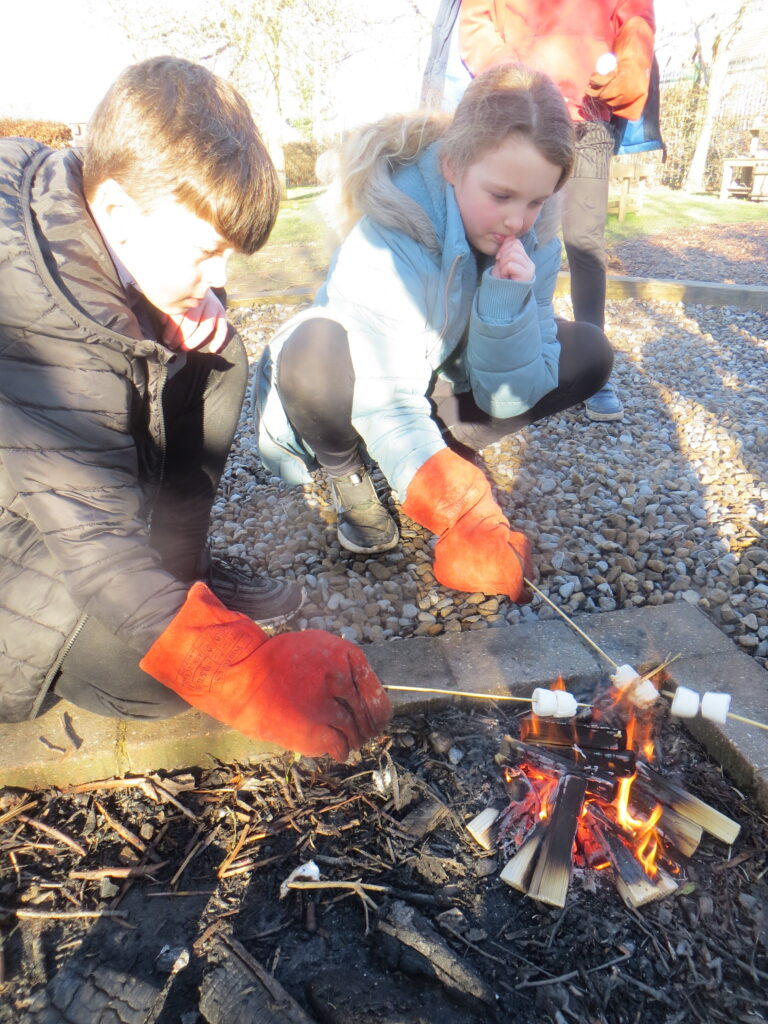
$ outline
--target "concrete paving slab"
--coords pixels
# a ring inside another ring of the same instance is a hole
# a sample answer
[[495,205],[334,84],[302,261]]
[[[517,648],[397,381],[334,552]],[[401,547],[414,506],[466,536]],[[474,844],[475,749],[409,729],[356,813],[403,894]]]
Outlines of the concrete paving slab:
[[[768,673],[751,658],[733,646],[729,653],[686,658],[670,667],[674,684],[688,687],[701,695],[708,691],[723,691],[732,694],[731,713],[768,724]],[[751,791],[761,807],[768,810],[768,731],[730,716],[723,726],[699,717],[684,721],[688,731],[700,742],[740,788]]]
[[[602,667],[592,653],[564,622],[544,621],[429,638],[423,637],[394,642],[368,645],[365,651],[375,670],[385,684],[420,686],[493,694],[529,696],[536,686],[552,686],[559,673],[563,673],[571,689],[593,687],[600,679]],[[395,691],[392,695],[400,710],[415,710],[438,701],[436,695],[422,695]]]
[[209,765],[216,759],[227,762],[251,763],[277,749],[244,736],[196,710],[163,721],[129,722],[106,718],[83,710],[60,700],[34,721],[0,726],[0,786],[36,789],[51,786],[61,787],[103,779],[199,765]]
[[620,664],[627,663],[643,671],[663,662],[667,657],[679,654],[684,658],[732,653],[736,649],[730,638],[723,633],[697,608],[681,600],[670,604],[622,610],[605,614],[586,614],[574,617],[573,621],[596,642],[609,657]]
[[[210,764],[213,757],[224,762],[254,763],[277,749],[255,742],[194,710],[166,721],[128,723],[101,718],[61,701],[32,722],[0,726],[0,785],[31,789]],[[569,688],[583,699],[606,677],[611,667],[563,621],[555,619],[430,638],[413,638],[366,646],[365,652],[383,683],[526,696],[538,685],[550,686],[560,672]],[[686,685],[698,691],[723,690],[733,695],[732,712],[768,724],[768,673],[742,651],[697,609],[678,601],[669,605],[576,617],[575,621],[614,661],[631,663],[641,670],[651,668],[672,654],[682,655],[670,669],[673,685]],[[695,718],[688,726],[739,786],[752,791],[760,807],[768,811],[768,731],[732,719],[722,728]],[[392,691],[393,703],[398,714],[438,706],[451,697]]]

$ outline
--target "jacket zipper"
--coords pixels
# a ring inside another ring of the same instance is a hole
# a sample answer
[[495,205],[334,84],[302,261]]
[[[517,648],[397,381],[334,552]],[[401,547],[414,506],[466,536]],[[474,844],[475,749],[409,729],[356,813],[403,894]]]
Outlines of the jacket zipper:
[[32,720],[36,718],[43,702],[65,658],[71,649],[89,617],[87,613],[83,613],[45,678],[43,683],[31,707],[27,720]]

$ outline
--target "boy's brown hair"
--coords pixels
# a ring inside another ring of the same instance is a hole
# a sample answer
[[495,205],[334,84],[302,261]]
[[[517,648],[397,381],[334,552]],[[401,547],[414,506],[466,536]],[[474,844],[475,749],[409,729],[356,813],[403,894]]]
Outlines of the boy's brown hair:
[[114,82],[92,116],[85,143],[83,171],[85,197],[90,201],[101,183],[111,177],[137,202],[148,209],[156,199],[171,196],[212,225],[236,250],[251,254],[266,242],[278,213],[280,190],[277,174],[246,102],[233,86],[202,66],[180,58],[160,56],[127,67]]

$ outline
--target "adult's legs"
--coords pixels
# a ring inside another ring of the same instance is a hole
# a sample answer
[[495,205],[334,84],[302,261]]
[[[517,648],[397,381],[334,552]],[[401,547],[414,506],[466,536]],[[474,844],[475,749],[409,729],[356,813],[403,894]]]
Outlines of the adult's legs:
[[[606,122],[584,122],[577,126],[576,156],[573,174],[564,191],[563,218],[563,234],[571,277],[571,295],[575,321],[595,324],[602,329],[604,325],[606,290],[605,228],[607,215],[610,164],[614,143],[612,131]],[[595,420],[619,420],[623,413],[622,405],[612,385],[608,382],[585,404],[588,417]]]
[[346,330],[336,322],[322,317],[303,321],[284,343],[277,361],[276,384],[285,411],[294,428],[314,453],[318,463],[329,475],[337,513],[337,530],[339,542],[348,550],[361,553],[373,553],[389,550],[397,544],[399,537],[396,525],[378,498],[370,475],[364,467],[360,451],[361,438],[352,425],[352,411],[355,377]]
[[122,642],[95,619],[88,618],[65,657],[52,688],[53,693],[88,711],[108,717],[138,720],[167,718],[180,713],[190,706],[176,694],[139,668],[139,656],[135,650]]
[[473,451],[478,451],[534,422],[555,414],[584,401],[601,388],[609,378],[613,363],[613,352],[604,334],[599,328],[587,323],[575,323],[558,320],[557,333],[561,346],[558,374],[558,386],[543,396],[532,408],[517,416],[504,419],[494,418],[477,406],[471,392],[455,394],[448,383],[438,379],[430,397],[435,417],[448,442]]
[[612,157],[614,142],[610,127],[603,121],[582,123],[577,126],[576,154],[573,173],[564,191],[563,214],[563,235],[571,277],[571,294],[575,321],[589,323],[604,328],[606,279],[605,228],[607,217],[610,161]]

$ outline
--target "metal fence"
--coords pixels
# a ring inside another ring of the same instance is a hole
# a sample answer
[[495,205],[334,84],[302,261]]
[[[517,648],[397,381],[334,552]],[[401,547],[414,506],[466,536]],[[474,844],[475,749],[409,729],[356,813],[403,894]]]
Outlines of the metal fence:
[[[705,185],[707,191],[718,193],[724,160],[747,155],[752,137],[750,130],[760,118],[764,124],[759,145],[768,150],[768,60],[762,56],[735,60],[729,68],[725,93],[714,122],[711,143],[707,159]],[[661,117],[662,133],[667,149],[667,159],[663,164],[658,160],[656,179],[661,184],[678,190],[684,183],[705,116],[706,96],[699,74],[693,69],[661,79]]]

